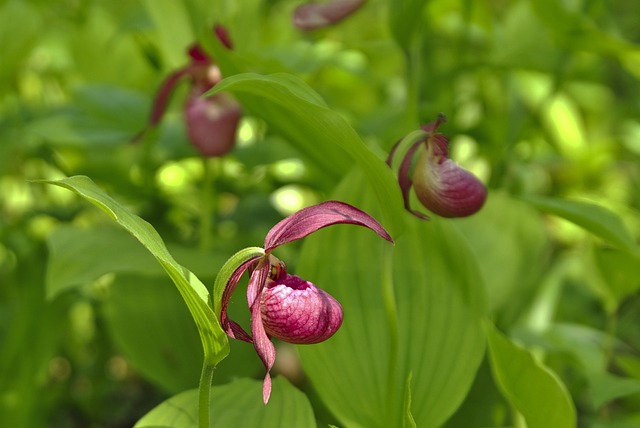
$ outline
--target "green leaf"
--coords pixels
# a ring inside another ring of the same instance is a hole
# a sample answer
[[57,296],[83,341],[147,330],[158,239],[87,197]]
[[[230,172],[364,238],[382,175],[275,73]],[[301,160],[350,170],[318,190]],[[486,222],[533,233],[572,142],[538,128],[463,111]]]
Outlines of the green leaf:
[[205,355],[205,360],[211,364],[215,364],[220,361],[228,354],[229,348],[227,337],[208,303],[209,294],[206,288],[194,274],[176,262],[167,249],[161,237],[151,225],[139,217],[131,213],[120,204],[101,190],[92,180],[85,176],[75,176],[55,181],[39,181],[66,188],[81,196],[101,209],[115,221],[135,237],[153,255],[173,281],[187,305],[198,328]]
[[612,212],[600,206],[590,203],[578,201],[574,201],[551,198],[529,196],[521,198],[541,211],[561,217],[583,228],[597,236],[624,250],[637,254],[639,254],[639,249],[633,238],[619,217]]
[[640,381],[629,378],[623,378],[605,373],[593,374],[588,376],[590,386],[589,390],[592,401],[596,409],[609,402],[617,398],[623,397],[640,392]]
[[417,426],[415,421],[411,412],[411,386],[412,374],[410,371],[406,380],[405,387],[405,391],[403,401],[403,411],[404,413],[403,428],[416,428]]
[[524,307],[530,305],[531,296],[545,267],[545,259],[549,249],[549,241],[544,224],[539,213],[527,204],[498,191],[489,192],[486,202],[481,211],[472,216],[455,220],[453,225],[457,226],[469,244],[478,260],[483,277],[488,290],[490,308],[492,312],[508,313],[513,316],[520,316]]
[[283,73],[264,75],[248,73],[228,77],[215,86],[207,95],[223,91],[230,91],[240,98],[244,107],[265,120],[310,158],[314,165],[322,170],[325,176],[335,179],[344,176],[354,163],[360,167],[373,187],[384,215],[384,223],[393,235],[400,233],[403,227],[403,206],[398,185],[391,171],[382,159],[366,146],[359,136],[341,115],[329,109],[316,92],[298,77]]
[[422,12],[428,0],[392,0],[388,2],[389,4],[389,10],[390,26],[391,32],[399,45],[404,48],[408,48],[417,29],[423,24],[422,20],[423,16]]
[[[313,411],[307,397],[294,387],[285,379],[281,377],[276,377],[273,382],[272,394],[269,404],[265,406],[262,401],[262,382],[251,379],[241,379],[228,384],[213,387],[211,393],[211,427],[260,427],[264,428],[299,427],[316,427]],[[198,390],[189,390],[170,398],[152,410],[135,424],[135,428],[168,427],[197,427],[197,416]]]
[[106,325],[114,343],[137,372],[168,392],[174,394],[197,386],[202,364],[202,352],[200,348],[198,333],[187,309],[182,302],[176,289],[166,277],[155,277],[135,275],[118,275],[109,289],[103,305]]
[[576,412],[570,396],[563,384],[554,373],[534,359],[530,352],[514,343],[502,334],[489,322],[485,322],[484,326],[488,341],[491,366],[494,378],[503,395],[525,418],[528,428],[568,428],[576,426]]
[[[485,309],[484,291],[480,273],[468,247],[449,221],[436,219],[428,223],[412,218],[407,221],[407,232],[397,239],[393,248],[376,236],[346,225],[323,229],[305,239],[299,262],[298,274],[336,297],[344,309],[344,321],[340,330],[326,342],[298,348],[304,367],[321,399],[342,424],[371,427],[401,426],[407,419],[406,379],[412,372],[410,409],[417,426],[440,426],[450,416],[466,395],[484,353],[485,344],[480,321]],[[368,186],[364,176],[357,172],[347,177],[335,195],[336,199],[349,200],[375,217],[378,213],[373,190]],[[392,254],[392,281],[395,287],[397,318],[388,325],[383,288],[381,255]]]

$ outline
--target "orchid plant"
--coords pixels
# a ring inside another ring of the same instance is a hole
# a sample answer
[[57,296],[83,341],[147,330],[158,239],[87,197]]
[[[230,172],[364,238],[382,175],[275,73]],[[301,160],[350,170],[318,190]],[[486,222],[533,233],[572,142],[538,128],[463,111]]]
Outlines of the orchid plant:
[[[310,282],[287,272],[285,264],[271,254],[279,246],[298,240],[324,227],[339,224],[351,224],[367,227],[389,242],[394,242],[387,231],[370,215],[348,204],[337,201],[327,201],[301,210],[284,219],[274,226],[266,236],[263,248],[250,248],[237,252],[221,269],[214,286],[214,309],[225,332],[232,338],[252,343],[266,370],[263,386],[263,400],[265,404],[269,401],[272,386],[270,373],[275,361],[275,347],[269,338],[273,337],[294,344],[314,344],[328,339],[342,326],[343,310],[340,304],[330,295]],[[238,323],[230,319],[227,312],[229,302],[244,272],[250,272],[250,277],[247,292],[247,301],[251,316],[250,335]]]
[[[222,79],[221,71],[214,61],[197,42],[188,47],[189,64],[173,72],[165,79],[156,95],[147,125],[144,130],[137,134],[132,141],[136,142],[142,139],[147,130],[158,125],[166,111],[171,97],[177,85],[181,80],[186,78],[190,80],[191,88],[185,102],[184,109],[186,128],[190,141],[203,157],[213,157],[222,156],[232,149],[235,143],[236,130],[242,114],[242,110],[240,104],[228,94],[222,93],[209,97],[201,97]],[[225,28],[217,24],[214,28],[214,33],[223,45],[228,49],[232,49],[232,43]]]

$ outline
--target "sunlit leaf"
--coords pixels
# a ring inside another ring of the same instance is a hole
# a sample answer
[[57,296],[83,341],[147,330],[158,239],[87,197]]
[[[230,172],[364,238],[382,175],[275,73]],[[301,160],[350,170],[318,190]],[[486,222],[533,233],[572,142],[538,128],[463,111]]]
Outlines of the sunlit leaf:
[[157,260],[174,282],[188,307],[199,331],[205,354],[205,360],[211,364],[215,364],[224,358],[228,353],[228,340],[212,310],[208,304],[209,294],[206,288],[194,274],[176,262],[167,249],[161,237],[151,225],[139,217],[133,214],[99,188],[95,183],[85,176],[76,176],[54,181],[42,181],[40,182],[56,185],[73,191],[98,207],[135,237]]
[[265,120],[306,154],[316,167],[322,168],[325,174],[334,178],[342,177],[354,163],[361,168],[374,189],[383,213],[383,223],[390,231],[393,236],[402,230],[402,204],[398,187],[392,173],[383,160],[367,147],[351,126],[336,112],[329,109],[317,94],[302,80],[294,76],[283,73],[268,75],[247,73],[229,77],[218,83],[209,94],[225,91],[230,91],[240,98],[244,106]]
[[[211,393],[211,427],[261,427],[265,428],[300,427],[315,427],[316,425],[312,408],[306,396],[299,391],[282,377],[276,377],[273,382],[272,395],[269,404],[265,406],[262,401],[262,382],[251,379],[241,379],[228,384],[213,387]],[[135,424],[135,428],[168,427],[178,427],[182,428],[197,427],[198,416],[197,412],[198,390],[189,390],[170,398],[152,410]]]
[[487,335],[492,372],[497,383],[504,396],[523,416],[529,428],[567,428],[576,426],[576,412],[570,396],[565,387],[554,373],[534,359],[531,353],[514,343],[502,334],[490,323],[485,322],[485,331]]
[[[340,330],[327,342],[298,348],[306,371],[323,401],[344,425],[375,427],[401,426],[408,419],[404,406],[407,402],[406,383],[411,372],[411,412],[417,426],[439,426],[452,414],[467,393],[483,354],[485,345],[480,322],[485,306],[483,283],[474,260],[465,242],[447,220],[436,220],[429,222],[412,219],[407,224],[407,231],[396,240],[396,245],[383,251],[386,243],[373,234],[364,234],[355,228],[350,230],[326,229],[306,238],[297,273],[329,292],[340,301],[344,309],[344,321]],[[335,197],[348,200],[376,217],[377,211],[374,194],[361,174],[355,173],[345,179]],[[382,254],[392,255],[392,277],[397,305],[397,318],[388,323],[382,281]]]
[[633,379],[616,376],[605,373],[599,374],[591,374],[589,377],[589,383],[590,385],[589,392],[595,408],[599,408],[606,403],[618,398],[623,397],[640,392],[640,381]]
[[586,202],[540,197],[529,196],[521,198],[541,211],[558,216],[578,225],[597,236],[620,248],[637,254],[639,248],[619,217],[612,212],[600,206]]

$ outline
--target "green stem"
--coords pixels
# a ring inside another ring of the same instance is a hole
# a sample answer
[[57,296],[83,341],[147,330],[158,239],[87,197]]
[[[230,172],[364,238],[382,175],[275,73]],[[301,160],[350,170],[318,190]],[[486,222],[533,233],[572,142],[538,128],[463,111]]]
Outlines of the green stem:
[[[393,274],[392,247],[385,246],[382,256],[381,276],[383,301],[389,336],[389,356],[387,378],[387,389],[389,396],[396,396],[391,392],[395,389],[396,373],[398,365],[399,343],[399,329],[397,307],[394,288]],[[387,417],[392,426],[394,421],[394,409],[397,403],[392,400],[388,400]]]
[[207,250],[211,248],[212,237],[214,225],[213,220],[216,211],[215,202],[215,180],[217,172],[216,158],[208,158],[202,157],[203,173],[203,180],[201,200],[202,205],[201,216],[200,249]]
[[198,412],[199,428],[209,428],[210,424],[210,397],[211,385],[215,369],[215,365],[211,365],[205,359],[201,375],[199,387],[199,403]]

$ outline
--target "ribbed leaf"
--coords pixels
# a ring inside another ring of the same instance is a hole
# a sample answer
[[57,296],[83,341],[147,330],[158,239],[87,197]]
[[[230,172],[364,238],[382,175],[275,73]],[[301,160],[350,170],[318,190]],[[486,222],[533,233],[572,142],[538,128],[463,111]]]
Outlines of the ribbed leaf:
[[[382,267],[387,262],[380,260],[387,242],[355,228],[328,228],[306,238],[299,264],[298,274],[328,291],[341,302],[345,313],[343,325],[334,337],[323,343],[299,348],[304,367],[321,398],[345,427],[383,427],[408,425],[407,402],[407,378],[412,373],[410,388],[410,409],[417,426],[437,426],[442,424],[458,406],[468,391],[484,352],[484,340],[480,321],[484,308],[483,284],[475,262],[465,243],[448,221],[436,220],[429,222],[410,219],[405,234],[397,238],[395,247],[385,249],[385,253],[392,256],[391,276],[394,283],[398,317],[389,317],[383,296]],[[375,217],[376,209],[373,193],[360,173],[348,176],[335,196],[339,199],[348,199]],[[394,334],[394,322],[399,328]]]
[[[262,382],[251,379],[243,379],[227,384],[213,387],[211,393],[211,427],[259,427],[263,428],[302,427],[316,427],[313,411],[306,396],[299,391],[283,378],[278,376],[273,383],[273,392],[269,404],[265,406],[262,401]],[[152,410],[135,424],[135,428],[168,427],[178,427],[182,428],[197,427],[197,412],[198,390],[189,390],[167,400]]]

